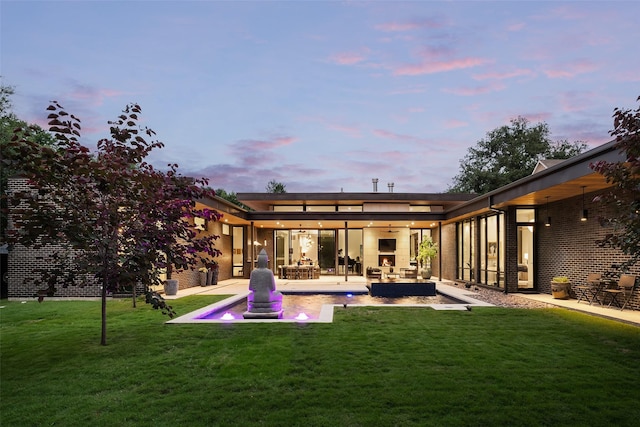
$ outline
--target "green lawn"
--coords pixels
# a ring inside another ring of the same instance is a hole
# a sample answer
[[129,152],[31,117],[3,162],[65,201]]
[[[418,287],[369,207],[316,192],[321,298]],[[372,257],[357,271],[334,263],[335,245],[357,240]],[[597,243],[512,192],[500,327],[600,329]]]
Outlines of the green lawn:
[[[485,426],[508,425],[584,426],[637,425],[640,421],[640,328],[561,309],[525,310],[498,308],[475,308],[469,312],[406,308],[338,308],[333,324],[229,324],[165,325],[167,318],[142,303],[134,310],[128,300],[109,301],[108,346],[100,346],[100,302],[0,302],[0,356],[1,364],[0,426],[229,426],[252,425],[287,426]],[[220,297],[195,296],[171,301],[180,315],[213,302]]]

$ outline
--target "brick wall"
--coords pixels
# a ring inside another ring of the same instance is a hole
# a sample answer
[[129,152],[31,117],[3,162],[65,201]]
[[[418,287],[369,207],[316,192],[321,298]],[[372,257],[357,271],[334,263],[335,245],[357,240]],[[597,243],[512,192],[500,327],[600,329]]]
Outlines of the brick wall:
[[504,216],[505,222],[505,236],[503,236],[505,245],[505,257],[506,255],[504,266],[505,270],[504,274],[505,280],[505,285],[507,292],[518,292],[518,268],[517,253],[518,249],[516,215],[516,208],[514,207],[509,208]]
[[[47,258],[56,251],[61,250],[60,246],[48,245],[38,249],[28,248],[18,245],[10,248],[8,258],[8,299],[23,299],[36,297],[38,290],[46,288],[45,284],[32,281],[34,268],[41,267]],[[220,265],[219,281],[231,277],[231,236],[222,236],[222,226],[220,222],[209,221],[206,233],[216,234],[221,236],[216,242],[216,247],[222,251],[223,255],[217,259]],[[66,298],[88,298],[101,296],[101,286],[91,276],[85,276],[81,282],[81,286],[56,286],[57,290],[55,297]],[[179,280],[179,288],[183,289],[195,286],[200,286],[200,277],[197,268],[196,269],[174,273],[172,277]],[[8,181],[8,192],[24,191],[29,189],[28,183],[26,179],[13,178]],[[11,215],[8,224],[11,228]]]
[[[583,284],[588,273],[604,273],[610,270],[612,265],[624,262],[628,257],[618,250],[611,248],[603,248],[596,245],[595,241],[604,237],[610,231],[599,224],[598,216],[611,216],[611,211],[604,204],[591,202],[596,193],[585,195],[585,205],[589,213],[589,219],[585,222],[580,221],[582,209],[582,196],[555,203],[549,203],[549,215],[551,219],[551,227],[546,227],[541,223],[538,228],[538,250],[537,281],[540,292],[550,293],[550,281],[555,276],[567,276],[574,286]],[[631,305],[636,309],[640,308],[640,291],[634,297]],[[640,277],[640,266],[636,264],[630,273]]]
[[[611,270],[611,266],[615,264],[619,265],[629,258],[617,249],[598,247],[595,241],[601,239],[610,231],[599,224],[598,217],[603,216],[607,217],[613,214],[604,204],[591,202],[597,193],[585,195],[585,207],[589,212],[589,219],[585,222],[580,221],[582,210],[582,195],[555,203],[549,203],[548,212],[545,204],[539,211],[539,223],[536,228],[536,241],[537,253],[535,269],[536,286],[539,292],[551,294],[550,280],[556,276],[568,276],[574,287],[583,284],[589,273],[604,273]],[[500,237],[504,239],[506,256],[505,263],[505,281],[508,292],[518,292],[517,243],[516,207],[511,207],[506,213],[505,236]],[[455,223],[442,226],[443,252],[442,250],[443,278],[449,280],[457,279],[456,262],[457,248]],[[640,310],[640,291],[637,290],[629,306]],[[640,265],[636,265],[629,273],[640,277]],[[547,216],[551,216],[551,227],[545,227],[543,223]]]

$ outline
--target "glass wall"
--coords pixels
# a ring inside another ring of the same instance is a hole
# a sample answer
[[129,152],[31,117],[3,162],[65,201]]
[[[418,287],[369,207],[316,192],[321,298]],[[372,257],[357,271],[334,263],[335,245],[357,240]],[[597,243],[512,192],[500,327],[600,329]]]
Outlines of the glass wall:
[[505,257],[504,248],[504,214],[500,214],[481,218],[480,221],[480,273],[479,282],[488,286],[500,287],[504,288],[504,261]]
[[458,271],[458,278],[463,280],[474,281],[474,264],[473,260],[475,243],[475,221],[471,219],[457,224],[457,237],[458,243],[457,247],[458,251],[457,263]]
[[336,242],[336,234],[335,230],[319,230],[318,258],[320,269],[320,274],[336,274],[336,257],[337,253]]
[[[457,278],[483,284],[489,286],[504,288],[505,284],[504,273],[504,268],[506,256],[505,249],[505,214],[497,214],[466,220],[457,224]],[[477,270],[479,274],[476,280],[474,276]]]
[[291,256],[293,253],[293,249],[290,250],[291,247],[290,242],[290,230],[276,230],[275,235],[276,248],[275,249],[276,258],[275,263],[275,271],[279,272],[281,266],[289,265],[290,263]]
[[348,243],[345,239],[345,229],[337,229],[338,245],[338,273],[343,274],[344,272],[345,265],[348,265],[349,273],[358,275],[362,274],[363,244],[363,233],[362,229],[348,229]]
[[298,264],[319,265],[321,274],[344,274],[345,264],[349,270],[349,274],[362,275],[363,243],[363,229],[348,229],[348,243],[343,229],[333,230],[311,230],[275,230],[275,249],[276,257],[275,268],[277,272],[281,266]]
[[232,275],[235,277],[239,277],[243,276],[243,253],[244,231],[243,227],[239,226],[234,226],[232,230],[233,247],[232,260]]
[[[410,259],[409,264],[412,266],[418,266],[417,259],[418,249],[420,244],[425,237],[431,237],[432,233],[431,229],[410,229],[410,246],[409,244],[410,251]],[[431,267],[431,265],[428,265],[424,267]]]
[[310,265],[316,265],[318,262],[318,230],[291,230],[291,248],[293,249],[292,258],[289,260],[289,264]]

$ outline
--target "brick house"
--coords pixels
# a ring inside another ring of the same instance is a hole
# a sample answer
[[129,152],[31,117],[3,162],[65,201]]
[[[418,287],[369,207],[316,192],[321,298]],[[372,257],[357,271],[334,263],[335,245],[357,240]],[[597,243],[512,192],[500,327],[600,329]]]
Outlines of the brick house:
[[[377,192],[377,179],[373,179],[373,191],[369,193],[238,193],[238,199],[252,209],[244,210],[220,198],[198,201],[223,213],[222,221],[207,224],[208,232],[220,235],[218,247],[224,253],[220,259],[220,280],[231,278],[248,278],[258,251],[264,248],[269,255],[270,267],[276,275],[281,275],[287,265],[313,265],[321,275],[365,276],[368,269],[375,268],[387,272],[415,267],[418,243],[426,236],[431,236],[438,246],[438,255],[432,262],[433,275],[439,279],[462,281],[506,292],[533,292],[550,293],[551,277],[562,275],[569,277],[574,286],[582,283],[590,272],[606,273],[626,259],[617,249],[599,247],[595,242],[608,232],[596,218],[612,214],[606,206],[592,202],[593,197],[609,190],[610,185],[588,165],[599,160],[614,161],[624,160],[612,141],[573,158],[560,162],[542,162],[531,175],[481,196],[462,194],[435,193],[394,193],[390,183],[388,192]],[[36,259],[28,250],[13,248],[9,255],[9,298],[24,298],[33,295],[20,282]],[[198,286],[197,271],[186,271],[178,276],[182,287]],[[632,308],[640,309],[640,295],[636,294],[631,304]],[[640,276],[640,266],[635,266],[631,273]],[[65,296],[92,296],[89,289],[82,294]]]

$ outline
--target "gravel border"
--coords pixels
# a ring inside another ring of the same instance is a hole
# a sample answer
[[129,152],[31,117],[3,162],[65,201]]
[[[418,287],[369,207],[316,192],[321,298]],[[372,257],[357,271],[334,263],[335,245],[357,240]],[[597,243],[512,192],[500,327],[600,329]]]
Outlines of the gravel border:
[[469,290],[474,293],[473,297],[479,300],[492,304],[496,306],[512,308],[539,309],[537,308],[557,308],[556,305],[546,303],[537,301],[515,294],[506,294],[501,291],[488,289],[473,285]]

